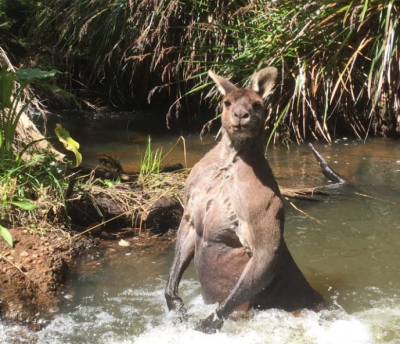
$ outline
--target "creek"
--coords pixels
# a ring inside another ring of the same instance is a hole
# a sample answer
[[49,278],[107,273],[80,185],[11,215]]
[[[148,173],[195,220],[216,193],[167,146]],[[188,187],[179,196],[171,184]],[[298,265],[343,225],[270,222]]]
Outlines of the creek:
[[[117,344],[142,343],[150,344],[181,343],[255,344],[260,343],[308,343],[329,344],[400,343],[400,145],[396,141],[381,139],[368,140],[365,144],[359,140],[342,138],[330,146],[320,143],[314,145],[334,169],[357,186],[357,190],[350,188],[331,188],[344,194],[328,202],[312,203],[296,201],[295,205],[314,219],[286,204],[285,238],[295,260],[313,287],[328,299],[333,306],[318,313],[308,311],[298,317],[280,310],[254,311],[250,319],[235,321],[228,320],[219,334],[207,335],[193,330],[194,323],[212,312],[216,305],[204,305],[193,264],[184,274],[180,291],[191,315],[190,323],[175,325],[172,315],[168,312],[163,294],[173,256],[173,246],[157,256],[140,254],[129,248],[120,251],[113,259],[99,260],[95,269],[73,275],[53,320],[39,332],[32,332],[21,326],[6,326],[0,322],[0,343],[80,343],[113,343]],[[147,139],[146,133],[108,128],[107,134],[101,138],[92,132],[79,137],[78,132],[66,127],[81,144],[85,163],[95,163],[95,154],[108,154],[120,157],[123,166],[127,171],[136,170]],[[329,184],[320,173],[312,153],[306,145],[287,148],[281,146],[268,149],[268,159],[280,185],[288,187],[309,187]],[[212,136],[201,142],[196,134],[186,138],[188,159],[188,165],[192,165],[215,144]],[[159,135],[152,138],[153,148],[164,146],[164,153],[174,144],[178,137]],[[171,163],[183,162],[183,151],[180,146],[170,157]]]

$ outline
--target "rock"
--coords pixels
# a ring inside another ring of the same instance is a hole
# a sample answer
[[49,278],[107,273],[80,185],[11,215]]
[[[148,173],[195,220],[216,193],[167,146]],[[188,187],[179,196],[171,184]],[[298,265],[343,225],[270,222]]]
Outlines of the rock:
[[20,253],[20,257],[28,257],[29,255],[29,253],[25,251],[24,251]]
[[38,258],[38,254],[32,254],[31,258],[32,256],[32,259],[37,259]]
[[40,260],[36,260],[38,261],[35,263],[39,265],[42,264],[43,260],[42,259],[38,259]]
[[26,258],[25,258],[23,262],[25,263],[23,264],[28,264],[32,262],[32,258],[28,257]]
[[124,247],[128,247],[130,246],[129,242],[122,239],[121,239],[118,244],[120,246]]
[[110,239],[110,235],[105,231],[103,231],[100,233],[100,237],[103,239]]

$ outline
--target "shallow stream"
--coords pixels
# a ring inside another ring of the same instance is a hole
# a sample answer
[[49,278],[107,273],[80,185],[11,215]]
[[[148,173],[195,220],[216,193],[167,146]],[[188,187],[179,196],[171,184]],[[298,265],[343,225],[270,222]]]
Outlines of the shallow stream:
[[[289,343],[348,344],[369,343],[400,343],[400,146],[398,142],[389,140],[360,141],[343,138],[331,146],[320,144],[314,145],[338,172],[355,184],[358,188],[334,189],[346,193],[332,201],[321,203],[295,202],[296,206],[311,217],[307,216],[286,203],[285,237],[294,258],[312,285],[332,303],[331,308],[318,313],[306,311],[300,318],[279,310],[255,311],[251,318],[234,322],[228,319],[220,333],[208,335],[192,330],[194,323],[212,312],[215,306],[204,304],[194,268],[190,266],[182,279],[180,291],[192,317],[188,324],[175,325],[172,316],[168,313],[163,293],[173,256],[173,247],[158,256],[138,255],[133,249],[123,248],[113,260],[99,261],[96,269],[88,274],[75,275],[70,282],[70,291],[65,294],[54,319],[41,331],[34,333],[20,326],[6,326],[0,323],[0,343],[117,343],[121,344],[136,343],[156,344],[169,343],[213,343],[224,344]],[[290,187],[313,186],[329,184],[320,173],[311,151],[305,146],[270,149],[267,156],[280,185]],[[145,147],[141,141],[117,143],[110,141],[82,148],[83,154],[90,163],[91,155],[105,153],[120,157],[126,170],[134,170],[136,165],[130,161],[138,161],[136,146]],[[202,144],[195,135],[187,139],[189,165],[193,164],[214,144],[211,136]],[[164,152],[176,141],[176,137],[161,137],[153,140],[155,146],[164,146]],[[182,148],[179,153],[171,157],[172,163],[183,162]]]

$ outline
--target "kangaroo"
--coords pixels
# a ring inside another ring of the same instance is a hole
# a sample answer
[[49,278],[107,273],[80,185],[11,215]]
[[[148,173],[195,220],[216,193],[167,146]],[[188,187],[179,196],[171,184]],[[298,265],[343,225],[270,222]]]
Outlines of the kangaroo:
[[195,266],[202,288],[203,298],[206,303],[218,303],[216,311],[198,324],[197,329],[207,333],[212,333],[222,328],[224,322],[233,311],[247,311],[251,308],[263,309],[280,308],[289,311],[294,311],[306,308],[315,309],[324,303],[322,296],[313,290],[294,261],[287,247],[283,236],[284,228],[284,206],[276,180],[264,155],[265,147],[264,133],[265,117],[263,102],[274,86],[278,72],[276,68],[270,67],[259,71],[253,78],[250,88],[238,88],[229,81],[209,71],[209,75],[214,81],[223,97],[222,128],[222,137],[219,143],[194,166],[185,184],[184,201],[184,213],[179,228],[172,268],[165,292],[168,308],[177,312],[182,320],[187,319],[187,312],[182,300],[178,295],[178,288],[182,275],[193,258]]

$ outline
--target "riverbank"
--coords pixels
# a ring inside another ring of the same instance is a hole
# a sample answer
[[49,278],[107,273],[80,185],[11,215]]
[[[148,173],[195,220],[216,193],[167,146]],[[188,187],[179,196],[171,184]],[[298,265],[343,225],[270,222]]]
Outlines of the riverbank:
[[59,217],[45,228],[40,228],[53,205],[49,202],[45,203],[47,207],[43,212],[43,201],[31,201],[33,211],[19,213],[20,217],[13,216],[14,226],[9,230],[15,246],[11,248],[5,240],[0,240],[0,317],[8,323],[18,323],[27,325],[30,329],[40,329],[56,312],[58,302],[66,281],[75,267],[88,257],[94,257],[98,260],[122,249],[131,249],[144,252],[157,252],[164,249],[173,240],[167,235],[160,239],[159,234],[166,234],[170,228],[177,229],[182,212],[181,199],[183,188],[187,173],[173,173],[148,176],[139,180],[137,175],[132,177],[135,181],[122,182],[97,178],[94,171],[88,175],[83,170],[83,177],[79,172],[75,172],[75,177],[68,177],[69,183],[65,191],[65,206],[59,206]]
[[39,330],[49,322],[58,311],[58,306],[67,290],[66,284],[70,276],[78,270],[80,274],[89,273],[99,266],[101,261],[107,259],[113,260],[123,251],[128,254],[133,253],[138,256],[154,256],[165,250],[175,239],[175,234],[171,232],[163,236],[150,234],[117,240],[103,239],[75,234],[60,231],[40,234],[21,229],[10,230],[15,242],[15,248],[9,248],[4,241],[0,241],[0,284],[0,310],[1,320],[7,324],[21,324],[32,330]]
[[14,247],[10,247],[5,241],[0,240],[0,280],[1,284],[0,293],[0,313],[2,320],[11,323],[22,323],[33,329],[40,329],[45,320],[51,318],[57,307],[59,293],[63,290],[64,284],[77,258],[90,252],[95,252],[99,247],[99,241],[82,236],[75,240],[71,240],[71,235],[60,229],[52,232],[40,233],[21,228],[9,229],[14,241]]

